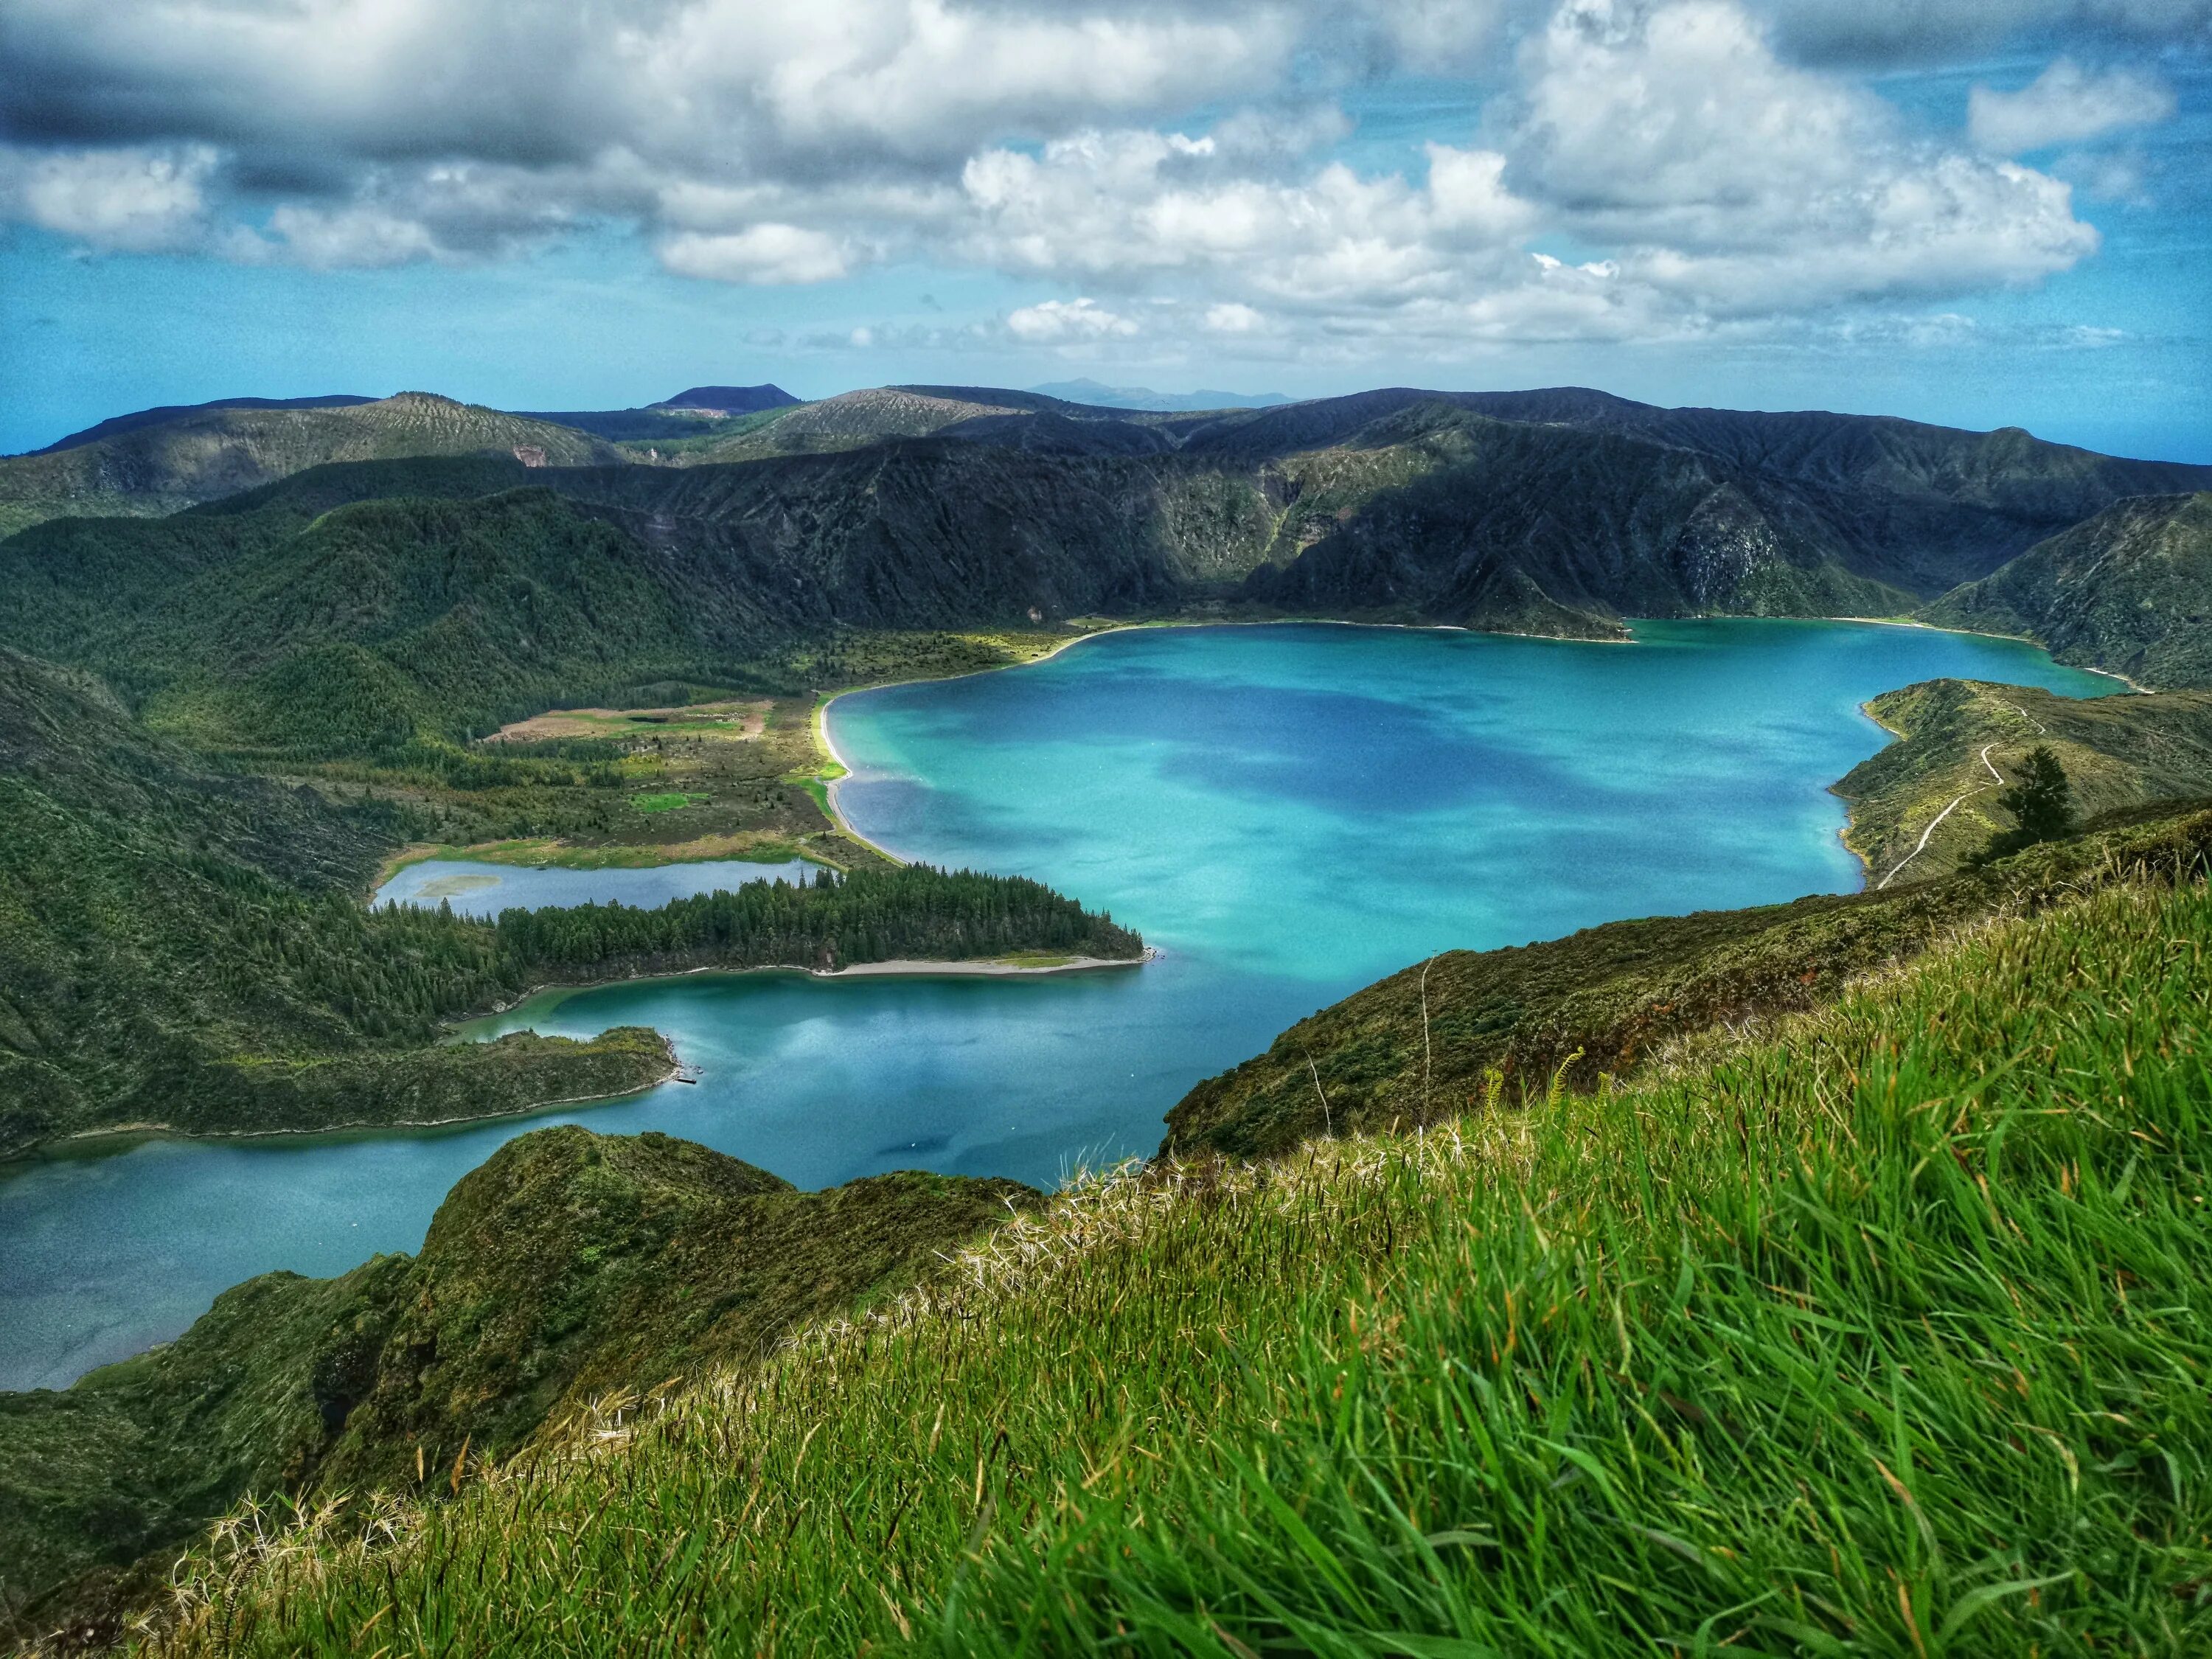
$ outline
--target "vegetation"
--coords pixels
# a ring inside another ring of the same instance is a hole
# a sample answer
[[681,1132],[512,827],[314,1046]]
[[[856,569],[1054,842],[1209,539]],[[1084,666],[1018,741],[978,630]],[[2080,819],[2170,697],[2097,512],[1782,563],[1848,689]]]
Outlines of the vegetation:
[[1962,866],[2011,823],[1996,808],[2000,793],[2012,786],[2025,755],[2039,746],[2051,750],[2068,777],[2075,807],[2088,817],[2164,800],[2212,794],[2212,692],[2072,699],[2028,688],[1939,679],[1885,694],[1865,705],[1869,714],[1899,737],[1833,786],[1851,808],[1845,841],[1863,860],[1875,885],[1930,878]]
[[145,1644],[162,1654],[708,1651],[1566,1653],[2185,1653],[2212,1643],[2208,1357],[2195,1304],[2212,1267],[2204,1196],[2212,898],[2151,883],[1965,934],[1835,1005],[1614,1090],[1493,1104],[1420,1135],[1328,1144],[1291,1164],[1158,1171],[1081,1187],[969,1256],[941,1285],[540,1458],[431,1477],[441,1497],[331,1510],[290,1533],[243,1523],[184,1575],[175,1622]]
[[501,912],[495,928],[499,959],[509,977],[586,978],[672,971],[691,966],[793,965],[830,969],[854,963],[901,959],[958,960],[995,958],[1022,951],[1133,961],[1144,951],[1140,936],[1031,880],[914,866],[837,876],[823,871],[806,886],[766,881],[672,902],[652,911],[614,904]]
[[371,872],[416,823],[388,802],[343,801],[216,769],[143,731],[94,681],[0,649],[0,1157],[60,1136],[136,1124],[204,1133],[443,1121],[635,1091],[665,1077],[672,1060],[657,1036],[623,1029],[585,1043],[523,1036],[483,1044],[440,1045],[443,1023],[549,980],[577,981],[681,965],[815,964],[938,954],[989,956],[1019,948],[1136,955],[1135,938],[1033,883],[915,870],[799,890],[760,884],[653,913],[595,906],[572,912],[510,912],[496,927],[439,911],[363,907]]
[[465,404],[427,393],[409,392],[379,401],[313,408],[210,405],[178,411],[174,419],[129,427],[38,454],[0,459],[0,536],[60,516],[159,514],[251,489],[322,464],[403,457],[495,454],[537,465],[605,465],[620,459],[611,446],[569,428]]
[[274,1273],[232,1289],[177,1342],[91,1374],[65,1391],[0,1395],[0,1622],[21,1608],[20,1630],[85,1620],[144,1595],[171,1551],[248,1494],[269,1499],[366,1483],[410,1489],[521,1448],[542,1425],[593,1415],[594,1403],[649,1392],[678,1374],[764,1354],[791,1325],[903,1291],[948,1249],[1038,1199],[1018,1183],[901,1173],[811,1194],[712,1150],[658,1134],[615,1139],[564,1126],[511,1140],[447,1197],[417,1256],[384,1256],[331,1281]]
[[1960,928],[1990,917],[2034,913],[2086,890],[2153,872],[2197,872],[2212,861],[2212,811],[2168,811],[2162,817],[2032,850],[1967,874],[1854,895],[1814,896],[1789,904],[1611,923],[1543,944],[1480,952],[1449,951],[1372,985],[1290,1028],[1265,1053],[1196,1086],[1169,1112],[1165,1156],[1279,1157],[1315,1137],[1381,1132],[1452,1118],[1498,1090],[1511,1103],[1562,1085],[1586,1090],[1651,1061],[1687,1036],[1763,1016],[1814,1008],[1832,1000],[1852,979],[1911,958]]
[[2017,781],[1997,797],[1997,805],[2014,817],[2014,828],[1998,832],[1972,862],[1984,866],[2036,844],[2065,837],[2074,826],[2070,784],[2057,757],[2047,745],[2037,745],[2019,763]]
[[2030,637],[2047,646],[2059,659],[2122,674],[2155,689],[2212,688],[2212,493],[2150,495],[2126,500],[2025,551],[1992,574],[1947,594],[1923,614],[1937,624]]

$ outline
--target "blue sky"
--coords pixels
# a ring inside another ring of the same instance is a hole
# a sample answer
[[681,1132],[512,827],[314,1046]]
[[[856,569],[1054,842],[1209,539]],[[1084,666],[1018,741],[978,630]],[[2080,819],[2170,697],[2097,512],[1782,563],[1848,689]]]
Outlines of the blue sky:
[[2195,0],[1992,0],[1954,9],[1825,0],[1495,0],[1495,3],[1168,3],[823,0],[801,16],[732,0],[659,0],[611,26],[583,0],[436,9],[419,0],[207,0],[189,32],[172,0],[118,0],[94,21],[61,0],[18,0],[0,23],[0,451],[28,448],[124,409],[228,396],[427,389],[508,408],[626,407],[698,383],[771,380],[805,397],[898,380],[1025,386],[1085,374],[1113,383],[1320,395],[1394,383],[1469,388],[1582,383],[1661,403],[1888,412],[1978,428],[2005,424],[2114,452],[2212,461],[2212,6]]

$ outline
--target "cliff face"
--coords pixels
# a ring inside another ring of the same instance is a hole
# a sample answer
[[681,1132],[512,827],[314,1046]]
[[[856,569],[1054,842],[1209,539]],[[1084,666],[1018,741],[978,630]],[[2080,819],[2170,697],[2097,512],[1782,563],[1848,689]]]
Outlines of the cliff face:
[[2212,687],[2212,493],[2145,496],[2125,501],[2036,545],[1985,579],[1954,590],[1922,613],[1937,625],[2025,635],[2044,643],[2060,660],[2118,672],[2153,689]]

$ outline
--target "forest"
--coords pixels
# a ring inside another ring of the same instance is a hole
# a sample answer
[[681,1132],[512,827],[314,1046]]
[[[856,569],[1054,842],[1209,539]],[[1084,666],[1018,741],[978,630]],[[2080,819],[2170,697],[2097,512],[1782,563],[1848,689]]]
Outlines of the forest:
[[670,902],[650,911],[615,903],[503,911],[496,921],[497,958],[504,978],[605,976],[610,966],[677,959],[722,966],[799,965],[830,969],[853,963],[906,959],[964,960],[1028,951],[1133,960],[1144,951],[1139,935],[1032,880],[913,865],[886,871],[821,872],[805,886],[763,881]]

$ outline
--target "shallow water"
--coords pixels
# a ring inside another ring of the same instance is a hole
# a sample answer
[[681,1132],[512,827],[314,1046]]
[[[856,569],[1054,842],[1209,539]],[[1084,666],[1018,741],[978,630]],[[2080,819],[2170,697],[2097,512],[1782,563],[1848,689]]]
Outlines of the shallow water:
[[1322,626],[1135,631],[1102,638],[1023,670],[850,696],[832,706],[833,737],[854,772],[839,800],[860,831],[908,856],[1037,877],[1140,929],[1165,955],[1147,968],[1056,978],[813,981],[798,975],[700,975],[547,996],[483,1026],[583,1035],[634,1022],[665,1030],[702,1077],[623,1102],[437,1132],[136,1146],[19,1165],[0,1182],[0,1388],[53,1385],[181,1331],[222,1287],[272,1267],[329,1274],[380,1250],[413,1249],[447,1188],[508,1137],[551,1121],[580,1121],[613,1133],[653,1128],[707,1142],[811,1187],[902,1166],[1054,1182],[1078,1160],[1150,1152],[1164,1112],[1192,1083],[1263,1048],[1281,1028],[1360,985],[1442,947],[1515,945],[1620,916],[1753,903],[1858,885],[1858,867],[1836,838],[1844,814],[1826,787],[1886,740],[1857,705],[1877,692],[1942,674],[2008,681],[2088,696],[2117,689],[2013,642],[1874,625],[1728,622],[1640,626],[1636,647]]
[[374,901],[435,908],[444,902],[458,914],[491,918],[505,908],[571,906],[589,902],[617,902],[638,908],[658,908],[673,900],[769,878],[795,884],[811,878],[816,867],[800,860],[766,864],[738,860],[704,860],[642,868],[574,869],[558,866],[521,866],[476,860],[439,859],[407,866],[377,890]]

